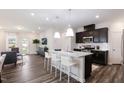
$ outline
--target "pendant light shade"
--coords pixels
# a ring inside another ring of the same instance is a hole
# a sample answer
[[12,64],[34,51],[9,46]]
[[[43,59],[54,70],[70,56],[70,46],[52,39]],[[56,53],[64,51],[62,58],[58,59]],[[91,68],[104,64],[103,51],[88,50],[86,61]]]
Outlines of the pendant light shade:
[[67,30],[66,35],[67,36],[69,37],[74,36],[74,33],[72,28],[70,26]]
[[[69,23],[68,28],[66,34],[66,36],[70,37],[74,36],[74,34],[73,29],[72,29],[70,24]],[[71,18],[71,9],[67,10],[69,11],[69,18]],[[70,23],[71,23],[71,22],[70,21]]]
[[60,38],[60,33],[59,32],[55,32],[54,34],[54,38]]

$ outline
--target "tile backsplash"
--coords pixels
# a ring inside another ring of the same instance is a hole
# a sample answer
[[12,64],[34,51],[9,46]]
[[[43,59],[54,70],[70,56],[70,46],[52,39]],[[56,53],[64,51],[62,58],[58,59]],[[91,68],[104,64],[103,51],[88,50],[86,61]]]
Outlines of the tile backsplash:
[[91,47],[95,47],[96,50],[96,46],[99,46],[101,50],[109,50],[109,43],[79,43],[81,44],[77,44],[76,47],[76,48],[80,48],[84,46],[90,45]]

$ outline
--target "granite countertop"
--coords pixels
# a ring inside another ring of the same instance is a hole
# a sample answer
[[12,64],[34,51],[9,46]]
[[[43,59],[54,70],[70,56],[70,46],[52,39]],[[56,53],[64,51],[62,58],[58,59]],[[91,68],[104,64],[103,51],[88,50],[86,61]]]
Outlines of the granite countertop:
[[83,52],[71,51],[70,52],[64,51],[54,51],[54,53],[59,53],[57,54],[64,55],[74,57],[83,57],[94,54],[90,52]]
[[73,52],[72,55],[74,55],[76,57],[85,57],[86,56],[94,54],[90,52]]

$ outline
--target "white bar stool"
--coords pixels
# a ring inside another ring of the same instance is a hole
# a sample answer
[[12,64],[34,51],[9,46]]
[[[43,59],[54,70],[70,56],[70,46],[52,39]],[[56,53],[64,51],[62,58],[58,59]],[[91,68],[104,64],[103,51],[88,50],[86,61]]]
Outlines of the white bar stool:
[[56,68],[55,69],[55,77],[57,77],[57,69],[60,69],[61,60],[61,56],[60,56],[56,53],[52,53],[51,56],[51,75],[52,73],[52,67]]
[[51,57],[49,53],[47,52],[45,52],[44,64],[44,68],[48,69],[46,70],[49,71],[50,61]]
[[[71,67],[77,64],[75,61],[74,63],[72,57],[70,57],[66,55],[62,55],[61,57],[61,61],[60,74],[60,82],[62,78],[62,72],[66,73],[68,76],[68,84],[70,81],[70,79]],[[64,67],[68,68],[67,69],[67,71],[63,68]]]

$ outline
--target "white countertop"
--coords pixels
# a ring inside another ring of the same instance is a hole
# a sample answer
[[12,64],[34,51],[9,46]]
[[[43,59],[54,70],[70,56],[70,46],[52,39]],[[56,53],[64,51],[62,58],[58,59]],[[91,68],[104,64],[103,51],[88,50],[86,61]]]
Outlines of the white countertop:
[[84,57],[90,55],[94,54],[93,53],[87,52],[81,52],[73,51],[69,52],[63,51],[53,51],[51,52],[62,54],[60,55],[64,55],[74,57]]

